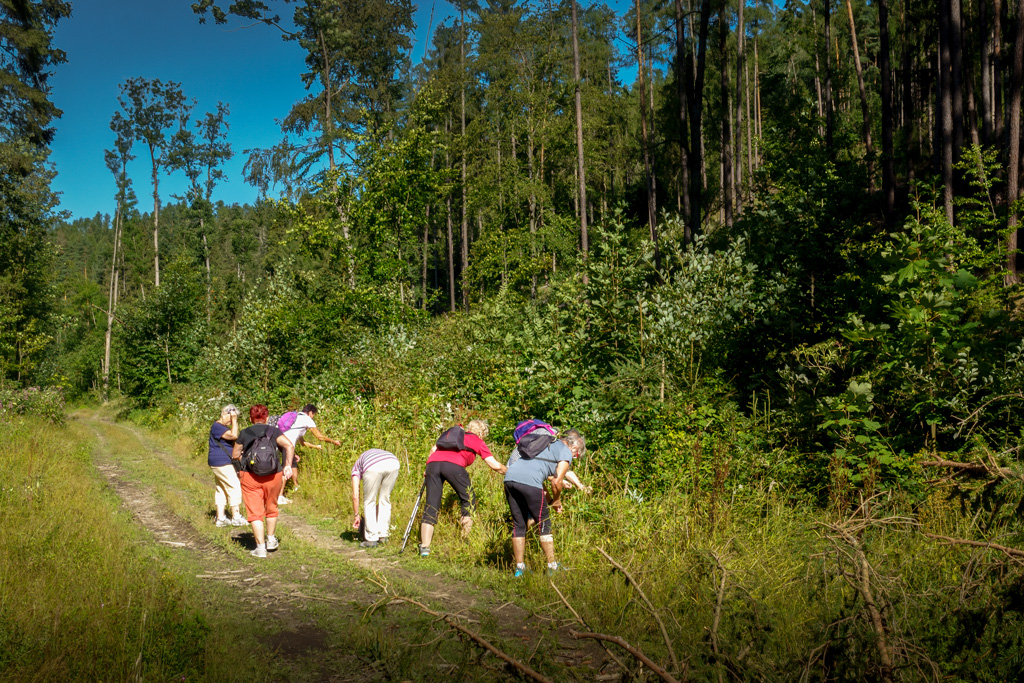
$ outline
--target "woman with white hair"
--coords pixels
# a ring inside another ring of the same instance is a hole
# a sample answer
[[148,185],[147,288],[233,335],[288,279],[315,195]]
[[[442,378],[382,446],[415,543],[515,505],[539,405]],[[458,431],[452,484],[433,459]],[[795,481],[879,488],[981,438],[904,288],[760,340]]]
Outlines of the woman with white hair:
[[463,538],[468,538],[472,525],[472,513],[475,507],[475,498],[467,469],[479,456],[494,471],[503,474],[507,469],[491,453],[484,440],[490,431],[485,420],[474,419],[465,427],[464,450],[441,450],[435,445],[428,457],[425,474],[426,496],[420,531],[419,555],[429,556],[432,538],[442,500],[444,483],[448,483],[460,498],[461,510],[461,530]]
[[[215,481],[215,503],[217,514],[216,527],[245,526],[248,522],[240,515],[239,508],[242,498],[242,492],[237,472],[231,456],[234,442],[239,437],[238,417],[239,411],[232,403],[222,407],[220,419],[214,422],[210,427],[208,464],[213,472]],[[226,507],[230,507],[232,516],[229,520],[225,514]]]

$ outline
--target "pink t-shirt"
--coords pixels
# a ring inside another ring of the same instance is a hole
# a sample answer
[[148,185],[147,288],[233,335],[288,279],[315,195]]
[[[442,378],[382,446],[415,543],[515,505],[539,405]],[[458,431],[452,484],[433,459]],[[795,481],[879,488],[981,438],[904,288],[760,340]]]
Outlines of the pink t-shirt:
[[491,457],[491,453],[484,441],[474,434],[468,432],[465,434],[464,443],[468,450],[458,451],[435,450],[428,459],[427,463],[434,462],[450,462],[465,467],[470,466],[478,455],[482,460]]

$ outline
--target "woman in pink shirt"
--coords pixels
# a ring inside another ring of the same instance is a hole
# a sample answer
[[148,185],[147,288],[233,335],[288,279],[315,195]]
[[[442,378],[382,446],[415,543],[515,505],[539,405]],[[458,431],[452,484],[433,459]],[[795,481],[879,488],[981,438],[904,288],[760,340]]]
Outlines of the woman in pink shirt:
[[429,555],[433,533],[442,499],[444,482],[448,483],[460,498],[461,514],[461,529],[463,538],[467,538],[472,527],[472,513],[475,507],[475,499],[470,478],[466,469],[479,456],[492,470],[503,475],[507,468],[495,459],[484,441],[489,432],[489,428],[485,420],[471,420],[467,426],[464,442],[465,450],[438,450],[435,445],[427,461],[425,474],[426,492],[425,506],[421,524],[419,552],[421,556]]

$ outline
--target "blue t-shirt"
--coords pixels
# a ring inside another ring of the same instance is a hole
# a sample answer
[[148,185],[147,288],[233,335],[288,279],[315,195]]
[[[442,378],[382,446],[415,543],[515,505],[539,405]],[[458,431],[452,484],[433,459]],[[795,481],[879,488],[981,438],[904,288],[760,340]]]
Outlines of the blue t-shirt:
[[519,458],[510,464],[504,478],[505,482],[514,482],[542,489],[545,479],[556,474],[558,463],[563,461],[571,463],[572,459],[572,452],[562,441],[556,440],[546,449],[533,458]]
[[217,467],[232,464],[231,455],[233,447],[233,442],[226,440],[222,438],[224,434],[230,431],[229,428],[216,421],[211,426],[209,438],[209,448],[208,463],[210,467]]

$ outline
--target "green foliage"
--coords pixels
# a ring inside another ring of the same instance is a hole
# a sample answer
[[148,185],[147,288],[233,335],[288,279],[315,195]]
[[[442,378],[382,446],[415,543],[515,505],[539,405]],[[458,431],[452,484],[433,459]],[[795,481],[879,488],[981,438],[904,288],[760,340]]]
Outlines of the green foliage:
[[29,387],[21,390],[0,390],[0,420],[8,424],[17,416],[32,416],[43,419],[55,424],[63,424],[66,418],[65,401],[64,393],[60,387]]

